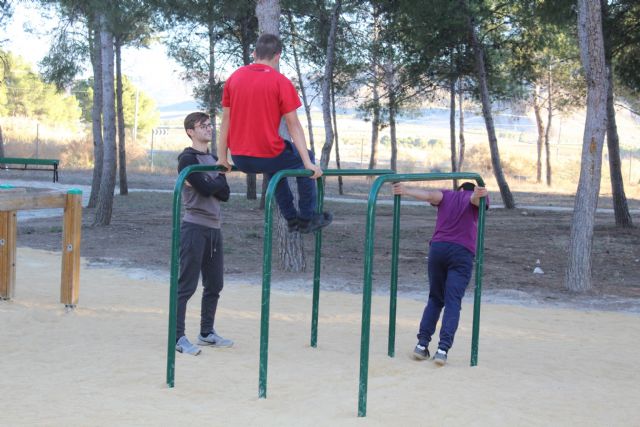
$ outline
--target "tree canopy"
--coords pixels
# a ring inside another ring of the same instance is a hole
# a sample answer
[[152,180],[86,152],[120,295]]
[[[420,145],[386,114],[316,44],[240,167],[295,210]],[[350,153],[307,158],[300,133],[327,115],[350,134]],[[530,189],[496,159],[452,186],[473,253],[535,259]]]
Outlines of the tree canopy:
[[79,122],[81,115],[79,103],[74,96],[63,93],[59,93],[55,85],[45,82],[41,76],[22,58],[11,53],[0,51],[0,55],[4,58],[5,66],[0,68],[0,111],[0,115],[7,116],[23,116],[32,117],[47,123],[53,123],[71,126],[76,126]]

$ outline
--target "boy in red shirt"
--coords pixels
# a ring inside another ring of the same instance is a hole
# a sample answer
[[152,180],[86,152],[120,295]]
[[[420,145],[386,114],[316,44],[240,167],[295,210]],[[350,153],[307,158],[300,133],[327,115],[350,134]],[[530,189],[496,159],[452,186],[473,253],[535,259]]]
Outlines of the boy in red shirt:
[[[314,173],[311,177],[296,177],[299,196],[298,211],[294,206],[292,194],[286,179],[281,180],[276,189],[275,197],[283,217],[287,220],[289,231],[298,231],[302,233],[310,233],[330,224],[332,220],[331,213],[316,214],[316,190],[314,180],[322,175],[322,170],[314,164],[313,154],[307,150],[305,135],[295,111],[302,104],[294,87],[288,78],[277,72],[282,48],[281,41],[276,35],[264,33],[258,40],[253,54],[255,63],[237,69],[225,82],[222,101],[223,111],[218,148],[218,164],[230,169],[227,150],[231,152],[233,163],[242,171],[248,173],[264,173],[269,178],[279,171],[286,169],[308,169]],[[283,140],[278,131],[283,117],[293,141]]]

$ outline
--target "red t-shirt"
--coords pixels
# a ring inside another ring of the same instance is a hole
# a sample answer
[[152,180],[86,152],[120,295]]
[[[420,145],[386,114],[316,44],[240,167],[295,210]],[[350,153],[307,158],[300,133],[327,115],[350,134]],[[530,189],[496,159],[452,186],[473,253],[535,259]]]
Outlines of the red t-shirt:
[[221,106],[230,108],[230,119],[227,144],[232,155],[240,155],[265,158],[275,157],[283,151],[284,143],[278,132],[281,119],[283,115],[297,109],[301,104],[297,91],[289,79],[271,67],[263,64],[250,64],[235,71],[225,82]]

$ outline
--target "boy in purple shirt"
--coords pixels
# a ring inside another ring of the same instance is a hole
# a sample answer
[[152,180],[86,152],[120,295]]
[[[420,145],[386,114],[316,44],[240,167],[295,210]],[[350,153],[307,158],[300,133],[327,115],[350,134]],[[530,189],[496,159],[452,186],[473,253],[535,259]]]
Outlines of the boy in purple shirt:
[[444,308],[438,349],[433,358],[435,363],[441,366],[446,363],[448,352],[452,345],[459,321],[462,299],[471,277],[476,247],[478,211],[480,199],[489,195],[485,187],[476,187],[474,183],[466,182],[458,187],[458,191],[444,190],[424,190],[407,188],[401,183],[393,184],[393,195],[406,195],[428,202],[438,208],[435,231],[430,242],[428,262],[428,274],[430,286],[428,302],[424,310],[417,337],[418,341],[413,354],[418,360],[424,360],[430,357],[428,346],[443,308]]

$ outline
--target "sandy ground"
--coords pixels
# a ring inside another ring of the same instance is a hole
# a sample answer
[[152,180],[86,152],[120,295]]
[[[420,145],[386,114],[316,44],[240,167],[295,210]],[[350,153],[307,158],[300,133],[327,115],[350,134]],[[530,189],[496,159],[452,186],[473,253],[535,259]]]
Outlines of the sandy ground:
[[[339,292],[321,293],[318,349],[309,348],[311,293],[272,291],[268,399],[257,399],[260,316],[260,284],[228,281],[221,300],[216,328],[236,342],[232,349],[205,348],[199,357],[177,354],[175,389],[165,386],[168,284],[159,279],[126,270],[82,267],[80,304],[73,312],[66,312],[59,302],[60,254],[19,247],[16,295],[12,301],[0,302],[2,357],[0,425],[110,426],[115,425],[354,425],[540,425],[621,426],[640,425],[640,380],[637,357],[640,352],[640,315],[627,313],[483,304],[478,367],[469,368],[472,298],[467,298],[457,339],[446,367],[438,368],[429,361],[417,362],[409,357],[423,305],[419,300],[399,299],[396,358],[386,357],[388,298],[374,296],[367,419],[357,418],[357,406],[361,296]],[[194,296],[187,317],[188,334],[193,339],[198,330],[200,297]]]

